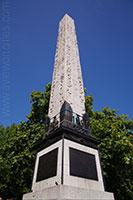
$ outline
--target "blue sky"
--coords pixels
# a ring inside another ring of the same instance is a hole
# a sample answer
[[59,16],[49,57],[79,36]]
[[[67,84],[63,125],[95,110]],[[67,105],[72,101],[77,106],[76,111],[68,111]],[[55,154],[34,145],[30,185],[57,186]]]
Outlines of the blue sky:
[[[38,0],[25,0],[21,1],[15,0],[6,0],[10,6],[9,33],[10,31],[10,51],[8,52],[10,59],[10,64],[6,70],[8,75],[5,80],[9,82],[8,89],[6,92],[6,84],[0,74],[0,88],[1,92],[0,103],[0,123],[7,125],[7,124],[16,123],[26,119],[26,115],[30,112],[30,95],[33,90],[43,91],[45,85],[49,82],[51,82],[58,28],[58,24],[62,17],[67,13],[74,18],[76,26],[83,76],[84,85],[87,89],[87,95],[92,94],[94,98],[94,110],[100,110],[106,106],[117,110],[119,114],[127,114],[131,118],[133,118],[133,109],[132,105],[133,99],[133,0]],[[3,63],[0,61],[1,69],[0,67],[1,73],[5,77]],[[0,24],[4,28],[6,21]]]

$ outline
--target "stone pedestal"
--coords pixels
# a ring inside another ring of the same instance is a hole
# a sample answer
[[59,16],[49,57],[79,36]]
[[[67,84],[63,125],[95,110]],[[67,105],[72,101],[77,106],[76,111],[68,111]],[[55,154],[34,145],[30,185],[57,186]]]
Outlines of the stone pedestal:
[[97,142],[92,136],[83,134],[74,129],[70,129],[65,127],[60,127],[51,134],[42,142],[42,146],[40,150],[37,155],[32,186],[32,192],[24,195],[22,200],[28,200],[32,199],[41,200],[52,200],[56,199],[63,200],[77,199],[82,200],[114,200],[113,194],[104,191],[104,187],[99,156],[97,145]]
[[113,194],[108,192],[99,191],[86,189],[63,185],[58,185],[42,190],[43,191],[38,191],[26,194],[23,196],[23,200],[114,200]]

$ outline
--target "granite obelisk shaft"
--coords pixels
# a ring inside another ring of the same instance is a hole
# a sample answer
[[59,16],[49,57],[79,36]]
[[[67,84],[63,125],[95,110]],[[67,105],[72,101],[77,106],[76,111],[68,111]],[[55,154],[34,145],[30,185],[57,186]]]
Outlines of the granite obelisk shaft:
[[73,112],[78,113],[76,114],[83,115],[85,112],[85,104],[84,91],[82,77],[79,53],[77,41],[75,28],[74,21],[71,17],[66,14],[60,22],[59,27],[58,37],[55,58],[54,70],[53,74],[52,87],[50,100],[49,111],[49,117],[52,118],[59,113],[61,108],[62,104],[66,101],[71,105]]

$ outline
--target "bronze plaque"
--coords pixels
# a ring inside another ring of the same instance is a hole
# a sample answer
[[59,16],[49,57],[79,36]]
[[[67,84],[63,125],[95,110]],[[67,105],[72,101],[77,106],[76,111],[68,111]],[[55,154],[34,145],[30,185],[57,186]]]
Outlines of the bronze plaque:
[[98,178],[96,166],[95,156],[91,154],[85,152],[72,148],[71,147],[69,151],[70,153],[70,175],[73,176],[89,179],[96,180],[98,180]]
[[37,182],[50,178],[54,176],[56,176],[57,172],[57,160],[58,152],[58,148],[57,148],[53,150],[41,156],[40,155],[38,168],[36,181]]

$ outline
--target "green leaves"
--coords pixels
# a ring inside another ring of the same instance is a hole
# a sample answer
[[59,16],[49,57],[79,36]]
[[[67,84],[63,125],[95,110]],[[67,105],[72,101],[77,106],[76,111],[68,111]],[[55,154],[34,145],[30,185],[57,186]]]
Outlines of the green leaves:
[[32,103],[31,113],[26,117],[28,118],[30,122],[35,123],[44,123],[45,119],[45,115],[46,116],[48,112],[49,102],[50,96],[51,84],[47,84],[45,89],[45,93],[36,91],[32,92],[31,97],[31,105]]
[[18,125],[13,125],[9,127],[5,128],[2,125],[0,128],[0,136],[1,140],[0,151],[0,195],[6,198],[11,197],[17,197],[17,199],[21,199],[23,193],[30,191],[31,186],[34,167],[35,158],[37,151],[37,147],[39,142],[45,134],[45,127],[43,122],[48,111],[48,106],[50,94],[50,90],[51,86],[49,83],[46,87],[44,94],[41,92],[33,92],[31,96],[32,110],[28,117],[28,122],[22,122]]
[[34,162],[37,151],[36,147],[38,143],[42,138],[45,132],[44,131],[44,125],[37,123],[38,124],[33,124],[28,122],[24,122],[19,125],[14,125],[13,127],[9,128],[8,129],[9,133],[8,134],[8,138],[4,145],[0,147],[0,174],[2,175],[0,178],[0,188],[1,194],[5,195],[6,193],[6,198],[9,196],[13,196],[17,195],[17,198],[20,199],[23,193],[26,192],[30,191],[33,173],[34,166]]
[[130,200],[133,199],[133,142],[132,144],[133,138],[133,134],[132,136],[131,131],[133,128],[133,120],[129,120],[127,116],[125,115],[117,115],[116,111],[112,110],[107,107],[100,112],[93,112],[93,113],[90,117],[90,125],[92,130],[92,134],[97,138],[100,143],[99,145],[102,165],[106,182],[106,190],[114,192],[115,196],[115,199],[122,200],[126,200],[126,199]]

